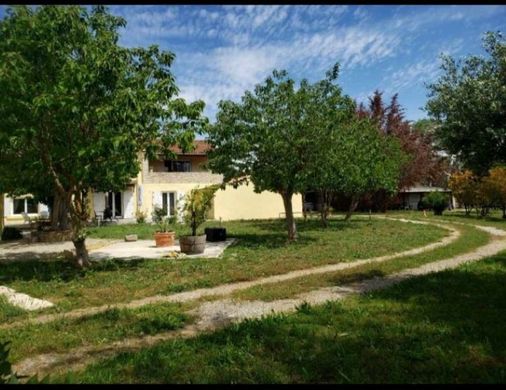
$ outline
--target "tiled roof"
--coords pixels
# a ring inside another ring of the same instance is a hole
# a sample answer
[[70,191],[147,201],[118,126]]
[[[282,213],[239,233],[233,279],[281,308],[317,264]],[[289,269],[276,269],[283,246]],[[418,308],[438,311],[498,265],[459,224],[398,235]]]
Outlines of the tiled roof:
[[194,148],[194,150],[186,153],[182,153],[181,149],[177,146],[170,147],[172,151],[178,154],[193,155],[205,155],[210,151],[211,147],[211,145],[205,140],[196,140],[193,142]]

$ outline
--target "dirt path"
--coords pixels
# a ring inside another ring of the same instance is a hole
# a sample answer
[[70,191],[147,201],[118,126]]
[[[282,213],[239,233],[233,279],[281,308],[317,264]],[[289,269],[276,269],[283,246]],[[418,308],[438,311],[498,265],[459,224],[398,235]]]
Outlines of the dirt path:
[[33,375],[37,373],[42,376],[49,372],[60,372],[72,370],[78,370],[95,361],[126,351],[136,351],[176,337],[191,337],[201,332],[210,331],[247,318],[257,318],[268,314],[289,312],[295,310],[297,306],[305,302],[312,304],[320,304],[330,300],[339,300],[351,295],[363,293],[381,289],[413,277],[455,268],[465,263],[477,261],[496,254],[501,251],[506,250],[506,232],[500,229],[484,227],[492,236],[492,240],[487,244],[467,253],[409,269],[384,277],[365,280],[347,285],[324,288],[301,294],[291,299],[283,299],[270,302],[258,301],[234,301],[230,299],[226,299],[210,302],[205,302],[189,313],[197,316],[197,322],[179,330],[145,337],[122,340],[103,346],[84,346],[63,354],[45,354],[26,359],[14,365],[14,370],[20,374],[27,375]]
[[412,221],[404,219],[398,219],[402,222],[420,224],[427,224],[437,226],[450,232],[450,234],[439,241],[420,247],[401,252],[383,256],[349,262],[328,265],[293,271],[283,274],[266,277],[250,281],[239,282],[221,285],[215,287],[198,289],[169,295],[158,295],[144,298],[125,303],[111,304],[74,310],[63,313],[51,314],[43,315],[6,324],[0,325],[0,329],[7,329],[22,326],[28,323],[35,323],[40,324],[65,319],[74,319],[97,314],[114,308],[119,309],[127,308],[128,309],[138,308],[150,304],[169,302],[186,302],[199,299],[205,297],[227,295],[234,292],[260,285],[276,283],[310,275],[329,273],[361,266],[366,264],[382,262],[405,256],[412,256],[444,246],[448,245],[458,239],[460,235],[459,231],[447,226],[435,223],[422,221]]

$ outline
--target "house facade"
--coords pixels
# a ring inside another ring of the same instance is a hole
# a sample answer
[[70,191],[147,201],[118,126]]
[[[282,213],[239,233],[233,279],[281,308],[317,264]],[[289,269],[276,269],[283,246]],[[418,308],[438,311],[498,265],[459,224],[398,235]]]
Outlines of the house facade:
[[[135,222],[137,213],[144,213],[148,222],[156,205],[164,209],[168,216],[174,215],[182,204],[187,193],[197,187],[201,188],[213,184],[220,184],[224,181],[222,175],[212,173],[206,168],[207,156],[210,146],[206,141],[198,140],[193,142],[195,147],[192,152],[184,153],[179,148],[172,148],[178,157],[173,160],[167,160],[162,157],[152,160],[140,156],[141,169],[137,176],[120,192],[93,192],[90,201],[90,205],[94,214],[101,218],[113,219],[119,222]],[[230,184],[216,192],[209,218],[217,220],[264,219],[284,217],[284,208],[281,196],[277,193],[266,191],[257,194],[253,190],[252,183],[234,188]],[[23,222],[22,212],[27,212],[29,216],[35,216],[48,208],[44,205],[34,203],[29,196],[17,199],[4,197],[5,225]],[[302,196],[298,194],[293,197],[293,206],[296,216],[302,213]]]

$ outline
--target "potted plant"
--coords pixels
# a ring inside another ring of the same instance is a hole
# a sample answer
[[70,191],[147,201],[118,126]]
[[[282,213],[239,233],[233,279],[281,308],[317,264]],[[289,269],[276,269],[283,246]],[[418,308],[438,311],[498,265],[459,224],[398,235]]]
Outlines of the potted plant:
[[437,191],[430,193],[424,197],[423,202],[429,208],[433,209],[435,215],[442,215],[444,210],[448,207],[448,198],[444,193]]
[[175,238],[175,232],[171,228],[173,222],[173,218],[168,217],[163,214],[163,209],[156,207],[152,214],[153,218],[153,221],[157,224],[158,228],[154,234],[155,241],[156,247],[160,247],[173,246]]
[[188,254],[196,254],[203,253],[205,249],[206,238],[206,234],[197,235],[197,230],[200,225],[205,222],[208,213],[212,206],[212,202],[215,193],[220,186],[218,185],[213,185],[203,188],[195,188],[186,196],[186,200],[183,209],[183,218],[184,222],[191,230],[191,235],[181,236],[179,239],[181,252]]

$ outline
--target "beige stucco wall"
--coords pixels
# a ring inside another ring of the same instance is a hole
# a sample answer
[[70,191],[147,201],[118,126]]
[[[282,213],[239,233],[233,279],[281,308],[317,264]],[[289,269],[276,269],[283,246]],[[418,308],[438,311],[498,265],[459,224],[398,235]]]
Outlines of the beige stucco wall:
[[[228,186],[223,190],[218,190],[213,201],[213,210],[210,215],[217,219],[228,220],[251,219],[263,219],[284,217],[284,209],[282,199],[280,195],[272,192],[265,191],[261,193],[254,193],[252,184],[239,186],[236,190],[232,186]],[[151,219],[151,214],[154,208],[155,193],[166,192],[177,192],[176,199],[180,199],[195,187],[204,187],[212,183],[144,183],[141,190],[142,205],[139,209],[147,214],[147,218]],[[294,212],[296,216],[300,216],[302,209],[302,196],[299,194],[295,194],[292,200]]]
[[[261,193],[255,193],[253,190],[253,184],[242,185],[235,189],[231,186],[227,186],[225,190],[219,190],[216,194],[214,202],[214,215],[215,219],[229,220],[248,219],[263,219],[284,217],[284,208],[282,199],[280,195],[276,193],[265,191]],[[300,216],[302,212],[302,196],[299,194],[295,194],[292,199],[293,209],[295,216]]]

